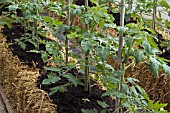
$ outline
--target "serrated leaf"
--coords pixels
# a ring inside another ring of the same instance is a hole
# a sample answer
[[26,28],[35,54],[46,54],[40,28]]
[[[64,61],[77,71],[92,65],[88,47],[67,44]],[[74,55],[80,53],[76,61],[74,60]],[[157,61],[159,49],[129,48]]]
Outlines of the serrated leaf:
[[120,27],[119,25],[118,29],[119,33],[123,33],[129,29],[126,27]]
[[124,98],[126,96],[123,92],[116,90],[111,90],[113,91],[110,90],[102,94],[102,98],[104,96],[112,96],[120,98]]
[[86,109],[88,110],[82,109],[82,111],[81,109],[82,113],[98,113],[98,111],[94,108],[92,109]]
[[62,92],[62,93],[67,91],[67,88],[64,86],[55,86],[57,87],[50,88],[50,91],[49,96],[50,96],[57,92],[58,91]]
[[132,43],[132,37],[128,36],[125,37],[125,42],[128,47],[130,47]]
[[42,52],[41,57],[44,63],[46,63],[48,58],[48,54],[47,53],[43,53]]
[[59,86],[55,86],[57,87],[50,88],[49,96],[53,95],[55,93],[59,90]]
[[105,82],[118,83],[121,81],[119,79],[112,77],[106,77],[103,79]]
[[169,66],[165,64],[162,65],[164,66],[162,66],[164,71],[165,71],[165,72],[170,78],[170,66]]
[[134,96],[138,96],[140,94],[138,93],[137,92],[137,91],[135,87],[133,85],[131,88],[130,86],[130,91],[136,95]]
[[106,108],[110,106],[104,101],[103,102],[98,100],[97,99],[97,103],[103,108]]
[[54,73],[51,73],[47,75],[48,77],[48,79],[44,79],[42,83],[43,84],[49,84],[58,82],[58,81],[62,79]]
[[150,53],[152,49],[151,48],[150,43],[149,45],[148,40],[147,42],[146,40],[142,42],[142,45],[146,53]]
[[167,106],[167,104],[160,104],[158,101],[154,103],[153,106],[154,110],[158,112],[160,108],[163,108]]
[[18,44],[24,51],[26,48],[26,44],[23,42],[21,40]]
[[130,78],[127,78],[127,81],[131,83],[140,82],[138,79],[132,78],[128,77]]
[[93,46],[91,41],[82,41],[81,44],[84,54],[85,53],[93,49]]
[[83,84],[79,79],[74,76],[70,74],[65,75],[63,76],[66,77],[69,81],[70,82],[74,84],[75,86],[79,85],[83,85]]
[[134,50],[134,55],[136,63],[140,63],[145,57],[143,51],[142,51],[138,49],[136,50]]
[[159,66],[159,62],[155,59],[157,58],[150,57],[149,60],[150,58],[150,62],[148,64],[149,68],[152,72],[154,76],[157,76],[158,74]]

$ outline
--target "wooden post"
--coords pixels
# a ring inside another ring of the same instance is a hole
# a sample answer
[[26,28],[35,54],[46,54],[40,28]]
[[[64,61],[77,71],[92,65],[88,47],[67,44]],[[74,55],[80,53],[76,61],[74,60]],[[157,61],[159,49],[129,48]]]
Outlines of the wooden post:
[[[68,4],[67,15],[67,25],[70,26],[70,0],[68,0]],[[68,40],[67,36],[65,41],[66,49],[66,64],[68,64]]]
[[153,0],[153,12],[152,25],[152,29],[155,30],[156,17],[157,7],[157,0]]
[[[118,56],[118,65],[117,70],[122,70],[122,55],[123,41],[123,32],[119,32],[119,41]],[[121,0],[121,7],[120,22],[120,27],[124,27],[124,23],[125,13],[125,0]],[[121,99],[116,97],[115,106],[115,110],[116,108],[115,113],[120,113],[120,109]],[[124,75],[117,75],[119,76],[119,80],[121,80],[117,85],[117,90],[121,91],[122,90],[121,85],[122,79]]]

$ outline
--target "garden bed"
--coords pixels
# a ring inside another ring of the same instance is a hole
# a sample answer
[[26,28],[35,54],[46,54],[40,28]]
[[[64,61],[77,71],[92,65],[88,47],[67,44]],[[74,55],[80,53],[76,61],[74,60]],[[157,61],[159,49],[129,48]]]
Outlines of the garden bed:
[[[0,72],[2,82],[6,93],[14,110],[18,113],[22,112],[27,113],[33,113],[38,112],[49,113],[81,113],[83,109],[94,109],[98,111],[104,111],[108,113],[115,110],[115,99],[108,96],[104,97],[101,95],[108,92],[99,86],[100,79],[99,82],[91,76],[89,76],[90,80],[90,91],[85,90],[85,88],[82,84],[85,80],[85,75],[79,67],[75,67],[78,65],[83,67],[87,57],[82,53],[86,49],[92,49],[87,47],[84,50],[83,46],[89,46],[84,39],[81,43],[72,43],[74,45],[82,46],[80,53],[75,60],[81,62],[80,64],[68,61],[69,65],[60,65],[65,63],[66,55],[65,47],[67,46],[57,40],[59,36],[54,37],[55,41],[47,36],[48,32],[45,36],[40,33],[39,32],[35,38],[35,32],[25,28],[21,23],[15,23],[15,22],[10,25],[6,24],[3,28],[3,36],[1,33],[0,44],[0,53],[3,53],[0,57],[0,62],[2,62],[0,66],[1,74]],[[161,71],[156,78],[145,64],[154,63],[148,60],[148,61],[129,66],[124,77],[130,77],[139,79],[139,84],[146,92],[153,101],[154,102],[159,101],[163,103],[168,103],[166,109],[169,110],[170,106],[170,80],[165,73],[168,68],[166,67],[165,72]],[[111,65],[114,69],[117,69],[117,64],[113,58],[114,55],[109,58],[101,55],[105,54],[105,47],[109,47],[105,41],[107,42],[107,36],[111,35],[113,39],[118,36],[118,31],[114,28],[105,29],[108,34],[105,36],[101,35],[104,31],[96,24],[93,32],[101,31],[96,36],[101,36],[98,40],[95,36],[93,41],[94,45],[94,55],[98,56],[93,68],[99,69],[99,72],[95,70],[96,78],[107,76],[104,71],[99,68],[107,69],[109,77],[112,68],[104,67],[100,65],[102,57],[108,59],[102,63],[106,62]],[[144,45],[135,46],[132,51],[135,55],[134,56],[136,61],[139,60],[143,61],[140,57],[140,49],[146,49],[145,53],[150,54],[148,44],[158,47],[161,51],[158,56],[166,57],[170,53],[166,50],[164,54],[160,53],[165,49],[160,46],[162,41],[165,41],[162,36],[156,32],[152,34],[152,32],[146,29],[138,29],[139,34],[145,33],[149,37]],[[54,18],[47,16],[42,23],[39,23],[42,31],[46,28],[51,21],[58,22],[59,20],[66,23],[66,18],[60,18],[56,20],[57,16],[54,12]],[[75,16],[72,21],[71,27],[75,24],[80,27],[79,30],[83,29],[84,25],[80,22],[81,18]],[[80,32],[73,29],[75,33],[71,34],[73,32],[68,32],[69,36],[78,42],[76,33],[83,36]],[[113,75],[120,73],[115,71],[111,78],[115,81],[107,81],[114,83],[113,88],[118,78],[113,78]],[[32,35],[32,39],[27,39],[22,42],[21,39],[25,36],[24,38],[28,38],[26,34]],[[63,30],[61,34],[67,35],[66,28],[62,28],[63,26],[58,27]],[[120,16],[119,14],[114,22],[119,26]],[[126,44],[125,48],[132,44],[131,42],[126,40]],[[151,34],[158,37],[158,41],[154,40]],[[35,31],[35,26],[29,20],[29,23]],[[109,48],[110,53],[115,52],[114,54],[117,55],[116,49],[113,51]],[[53,95],[49,96],[48,93],[51,93],[53,87],[54,89]],[[37,45],[36,40],[41,40],[42,43]],[[127,64],[132,63],[131,58],[127,60]],[[46,26],[41,26],[44,21],[47,21]],[[151,53],[150,58],[157,60]],[[113,41],[116,46],[116,43],[110,38],[109,43]],[[53,32],[60,31],[55,29],[55,24]],[[112,87],[109,87],[112,92],[114,94],[114,90],[112,91]],[[128,89],[133,87],[127,85]],[[88,45],[81,45],[82,42]],[[131,22],[136,24],[136,20]],[[38,46],[39,51],[35,50]],[[130,52],[131,47],[129,46],[129,52]],[[101,50],[104,53],[100,53],[100,48]],[[61,44],[64,49],[62,51]],[[60,54],[56,53],[60,50]],[[130,53],[126,53],[128,57]],[[63,59],[59,57],[63,55]],[[60,22],[56,24],[62,24]],[[93,66],[93,63],[89,64]],[[50,78],[51,75],[54,78]],[[135,35],[136,32],[131,36]],[[102,103],[104,100],[105,104]],[[153,71],[155,71],[152,66]],[[107,82],[102,84],[107,84]],[[133,90],[131,94],[133,95]],[[43,81],[46,80],[46,83]],[[70,46],[71,50],[72,46]]]

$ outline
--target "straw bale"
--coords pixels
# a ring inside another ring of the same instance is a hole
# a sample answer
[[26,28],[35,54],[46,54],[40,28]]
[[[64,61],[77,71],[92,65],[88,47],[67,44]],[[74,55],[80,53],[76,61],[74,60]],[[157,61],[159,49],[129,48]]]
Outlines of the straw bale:
[[159,72],[158,76],[154,77],[154,76],[149,69],[144,63],[140,63],[138,64],[133,67],[128,68],[126,72],[126,77],[130,77],[138,79],[140,81],[139,84],[143,89],[144,87],[144,89],[150,98],[151,99],[154,101],[159,101],[163,103],[168,103],[169,105],[165,108],[170,111],[170,79],[163,71]]
[[[26,66],[19,61],[17,57],[14,57],[9,49],[3,48],[0,46],[0,81],[4,88],[4,90],[9,100],[12,107],[15,111],[17,113],[57,113],[56,109],[56,105],[52,104],[52,102],[49,98],[48,94],[44,91],[40,89],[37,88],[36,85],[37,78],[39,75],[38,69],[31,69]],[[2,34],[0,34],[0,43],[1,45],[5,42]]]
[[[158,76],[155,77],[146,65],[142,61],[142,63],[137,64],[133,66],[131,66],[126,70],[125,77],[129,77],[138,79],[140,82],[138,83],[146,92],[150,98],[150,99],[154,101],[158,101],[164,103],[168,103],[168,106],[165,108],[170,111],[170,78],[162,71],[159,72]],[[111,65],[116,69],[117,65],[117,62],[110,56],[106,59],[107,61],[107,63]]]

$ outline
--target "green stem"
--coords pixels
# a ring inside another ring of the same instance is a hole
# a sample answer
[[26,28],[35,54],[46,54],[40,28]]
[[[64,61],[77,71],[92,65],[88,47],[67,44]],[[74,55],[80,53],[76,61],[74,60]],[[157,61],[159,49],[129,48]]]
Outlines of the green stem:
[[[70,26],[70,3],[71,5],[70,0],[68,0],[68,4],[67,15],[67,25]],[[67,36],[65,41],[66,49],[66,64],[68,64],[68,40]]]
[[124,63],[126,63],[128,59],[131,48],[132,48],[135,41],[135,38],[130,46],[129,45],[128,51],[125,55],[123,62]]
[[[39,43],[38,40],[39,42],[38,34],[38,30],[37,21],[34,17],[34,36],[36,39],[37,46],[36,49],[39,50]],[[35,14],[36,17],[38,13],[38,8],[37,10],[36,6],[34,6]],[[35,0],[32,0],[34,4],[35,4]]]

